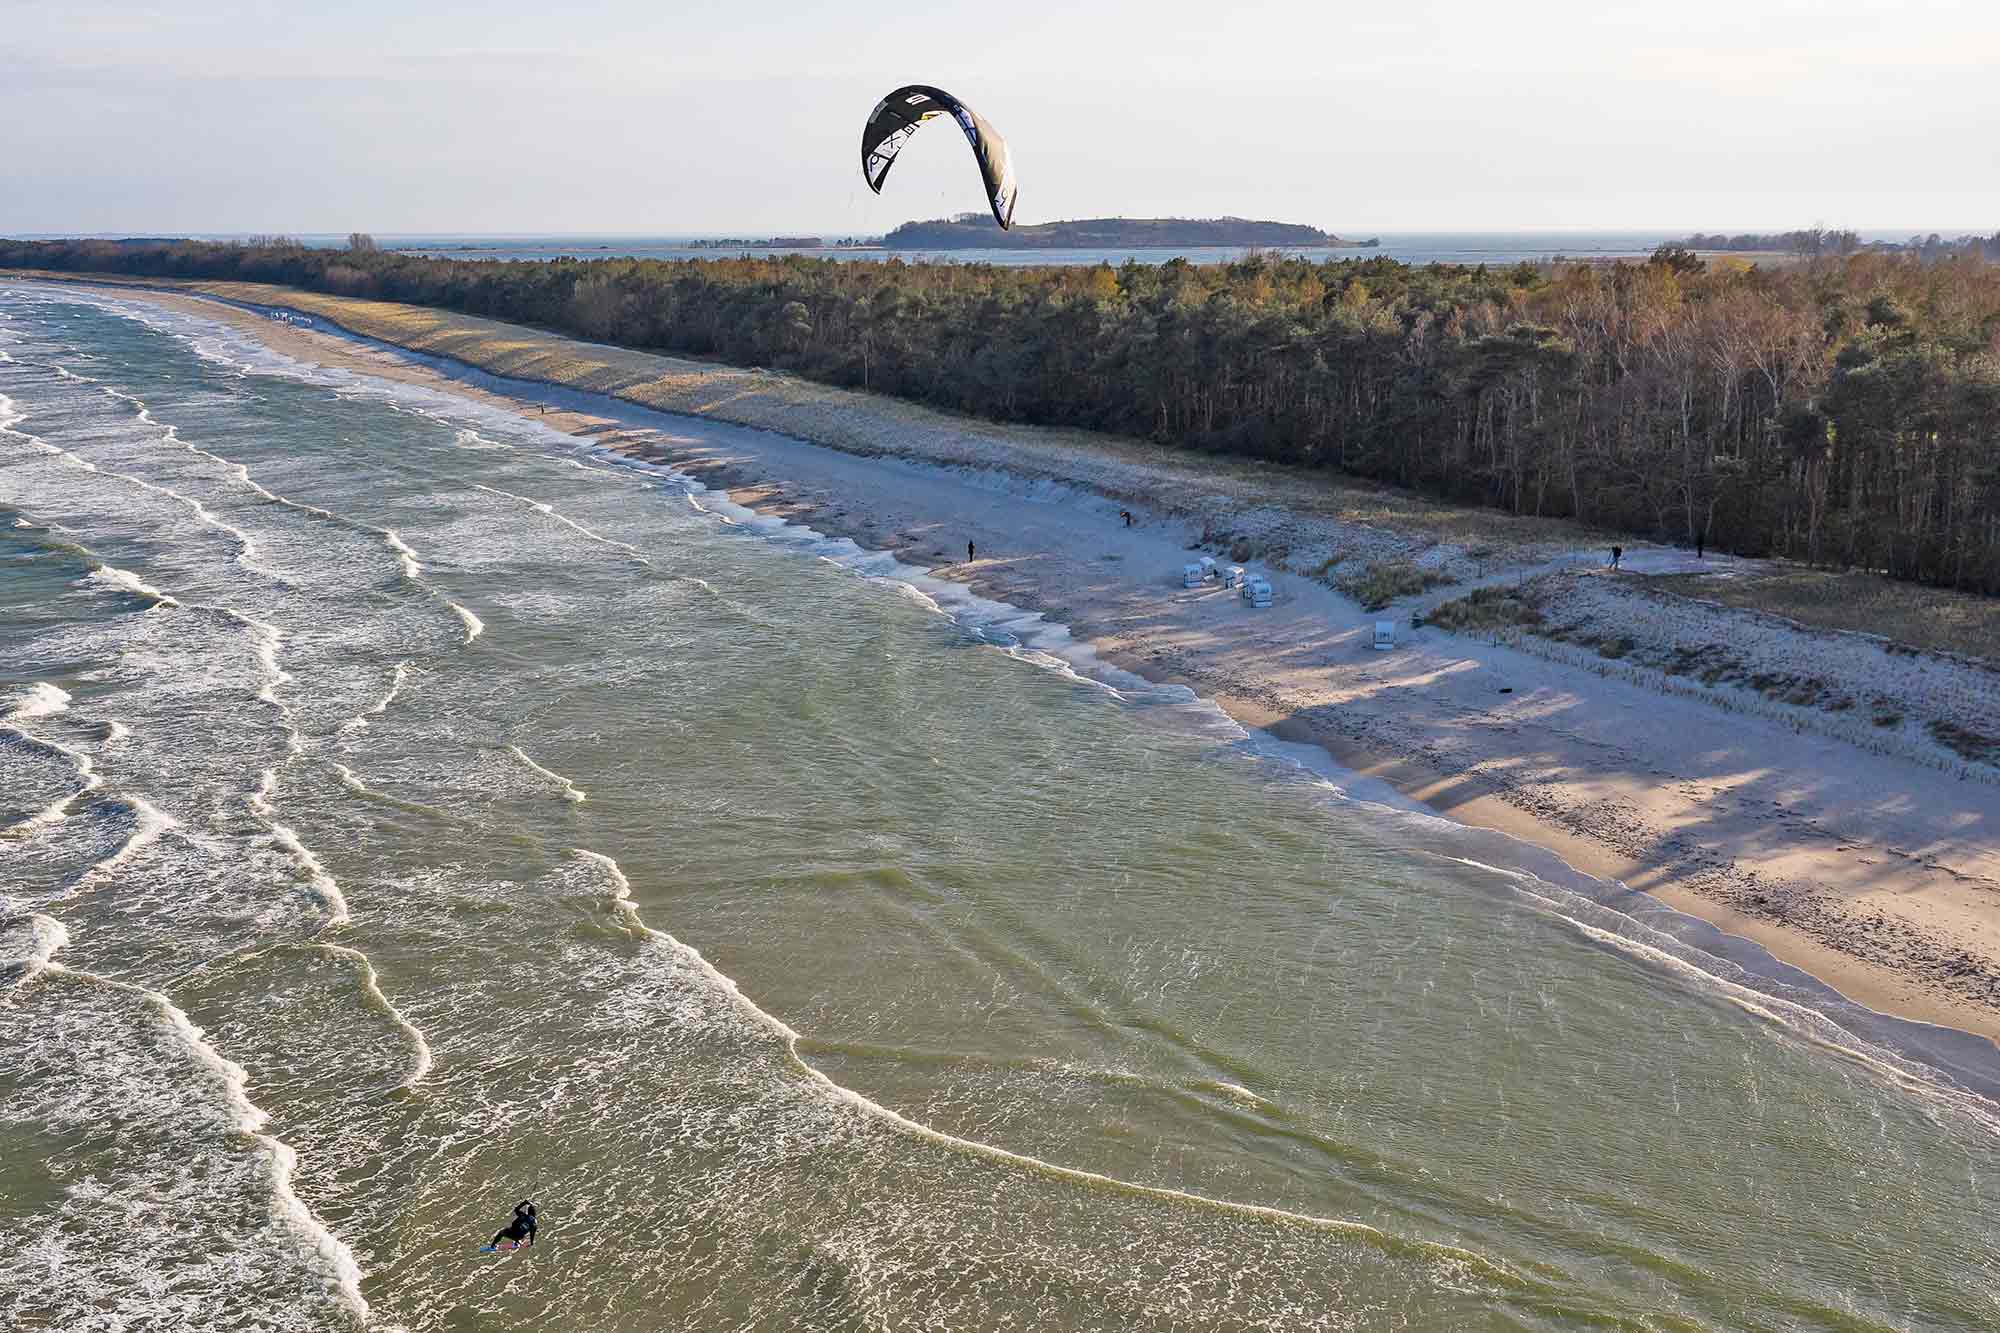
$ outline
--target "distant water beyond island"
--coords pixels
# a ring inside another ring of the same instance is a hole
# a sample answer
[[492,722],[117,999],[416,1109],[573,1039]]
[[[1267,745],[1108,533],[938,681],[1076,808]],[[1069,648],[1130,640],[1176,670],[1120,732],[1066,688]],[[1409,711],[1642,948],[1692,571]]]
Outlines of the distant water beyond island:
[[887,249],[1038,249],[1045,248],[1266,246],[1271,247],[1373,247],[1379,240],[1350,241],[1308,225],[1232,218],[1198,219],[1162,218],[1096,218],[1017,226],[1005,232],[995,228],[985,213],[966,213],[954,218],[906,222],[888,233],[880,243]]

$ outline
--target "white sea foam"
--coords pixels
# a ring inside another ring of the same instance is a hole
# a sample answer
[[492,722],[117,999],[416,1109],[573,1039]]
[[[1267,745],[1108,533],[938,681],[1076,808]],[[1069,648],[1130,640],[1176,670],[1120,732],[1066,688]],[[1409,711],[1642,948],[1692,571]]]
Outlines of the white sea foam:
[[406,1018],[388,998],[380,987],[379,978],[370,959],[360,951],[343,945],[324,943],[317,946],[330,954],[358,963],[363,973],[363,989],[371,1001],[405,1036],[412,1048],[412,1067],[400,1085],[404,1089],[412,1088],[428,1074],[434,1063],[432,1050],[423,1032]]
[[381,715],[399,695],[408,679],[412,664],[408,660],[396,663],[391,684],[384,696],[363,712],[342,725],[341,730],[345,732],[362,730],[368,727],[368,717]]
[[275,769],[267,768],[261,771],[258,786],[245,798],[245,802],[264,824],[273,843],[286,853],[293,863],[299,875],[326,908],[329,928],[351,924],[350,909],[336,880],[292,828],[278,821],[276,808],[272,799],[276,794],[278,777]]
[[[582,848],[571,848],[572,856],[602,869],[611,883],[610,903],[635,937],[658,943],[697,972],[753,1022],[782,1042],[789,1063],[834,1103],[918,1139],[953,1151],[1025,1169],[1040,1175],[1131,1196],[1211,1209],[1233,1216],[1252,1217],[1294,1227],[1388,1243],[1390,1239],[1381,1229],[1358,1221],[1305,1214],[1269,1206],[1237,1202],[1168,1187],[1123,1180],[947,1133],[912,1119],[834,1081],[800,1054],[801,1033],[745,996],[733,980],[711,964],[697,949],[645,923],[631,900],[631,883],[613,858]],[[1440,1242],[1400,1240],[1398,1244],[1416,1244],[1438,1258],[1472,1269],[1511,1286],[1523,1280],[1510,1268],[1490,1258]]]
[[447,606],[459,617],[466,631],[465,643],[470,644],[482,634],[485,627],[480,618],[467,608],[457,603],[448,601]]
[[414,581],[421,575],[422,568],[415,551],[406,544],[394,529],[380,529],[381,533],[386,543],[397,555],[400,569],[404,577]]
[[60,688],[46,682],[36,682],[14,699],[5,714],[0,716],[0,721],[12,723],[51,716],[67,710],[72,696]]
[[[115,479],[152,493],[161,495],[189,509],[198,521],[228,535],[237,545],[237,562],[259,573],[279,578],[277,572],[257,563],[255,542],[249,533],[219,518],[198,499],[130,474],[101,467],[69,450],[58,447],[36,435],[12,429],[14,425],[25,418],[12,399],[0,393],[0,430],[27,439],[45,454],[59,458],[67,464],[80,470]],[[106,389],[107,393],[117,394],[116,390]]]
[[455,432],[454,445],[458,449],[472,451],[494,451],[498,450],[511,451],[514,447],[503,442],[489,439],[481,435],[475,430],[461,428]]
[[121,845],[107,856],[87,867],[78,881],[78,887],[88,885],[117,870],[160,839],[169,830],[177,827],[178,822],[141,797],[129,794],[120,794],[112,800],[130,811],[134,819],[133,830]]
[[293,858],[306,881],[328,910],[328,925],[337,927],[350,924],[351,918],[347,903],[336,881],[290,827],[274,821],[269,824],[273,840]]
[[255,1142],[267,1156],[274,1217],[280,1220],[295,1242],[295,1249],[325,1271],[339,1302],[361,1326],[367,1323],[371,1311],[361,1291],[362,1274],[350,1248],[325,1226],[299,1197],[293,1185],[298,1163],[296,1152],[282,1140],[265,1132],[270,1116],[247,1098],[247,1071],[221,1055],[196,1025],[163,993],[118,980],[78,971],[48,960],[40,970],[140,997],[182,1042],[198,1066],[210,1075],[221,1092],[224,1109],[233,1130]]
[[171,595],[147,583],[139,576],[129,571],[102,564],[98,564],[92,568],[87,577],[94,581],[149,600],[157,606],[177,607],[182,604]]
[[55,954],[69,942],[68,932],[60,920],[35,912],[23,920],[0,931],[0,971],[19,971],[15,986],[24,986],[49,965]]
[[583,536],[588,540],[624,551],[639,563],[650,567],[653,562],[634,545],[607,537],[573,520],[554,508],[551,504],[481,483],[475,483],[478,489],[517,502],[534,510]]
[[69,807],[84,796],[100,788],[104,779],[96,772],[92,757],[66,744],[30,734],[11,726],[5,727],[30,745],[41,748],[70,762],[81,780],[81,786],[65,795],[38,812],[0,830],[0,839],[14,840],[31,837],[42,829],[67,819]]
[[586,799],[586,793],[575,785],[572,780],[537,763],[517,746],[509,744],[506,748],[525,767],[556,785],[564,799],[573,803],[583,803]]

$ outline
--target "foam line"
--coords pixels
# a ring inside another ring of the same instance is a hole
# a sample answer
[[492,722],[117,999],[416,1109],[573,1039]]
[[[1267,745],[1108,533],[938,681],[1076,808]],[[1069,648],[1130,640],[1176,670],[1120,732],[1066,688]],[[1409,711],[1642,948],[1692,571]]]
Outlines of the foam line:
[[412,1068],[398,1087],[411,1089],[427,1075],[434,1063],[432,1051],[422,1031],[404,1017],[381,989],[378,975],[368,957],[360,951],[343,945],[324,943],[316,946],[328,953],[358,963],[363,975],[363,989],[372,1003],[402,1031],[412,1047]]
[[276,770],[267,768],[261,773],[258,787],[246,798],[246,803],[265,825],[274,843],[288,854],[306,882],[327,909],[329,928],[351,924],[350,909],[336,881],[291,827],[278,822],[271,799],[277,788]]
[[679,954],[755,1022],[783,1042],[789,1062],[833,1102],[915,1138],[956,1152],[1010,1165],[1040,1175],[1136,1197],[1215,1210],[1223,1213],[1360,1239],[1384,1249],[1404,1248],[1457,1261],[1500,1284],[1522,1289],[1534,1287],[1531,1280],[1489,1257],[1442,1243],[1395,1236],[1364,1223],[1227,1200],[1169,1187],[1126,1181],[1096,1172],[1067,1166],[941,1131],[912,1119],[836,1082],[799,1054],[800,1033],[744,996],[734,981],[711,964],[697,949],[644,923],[630,896],[630,881],[611,857],[583,848],[571,848],[571,855],[605,870],[613,885],[612,904],[635,937],[654,941]]
[[102,467],[68,450],[52,444],[36,435],[13,429],[14,424],[25,419],[25,414],[14,413],[12,400],[0,395],[8,415],[5,422],[0,422],[0,433],[12,434],[27,440],[45,453],[81,470],[122,481],[147,491],[164,496],[189,509],[197,521],[227,534],[237,545],[236,561],[257,573],[283,581],[282,574],[257,562],[255,541],[250,534],[219,518],[198,499],[132,475]]
[[544,767],[536,762],[517,746],[509,744],[506,748],[521,763],[530,770],[557,785],[566,801],[581,804],[587,799],[587,794],[570,779]]
[[72,696],[60,688],[46,682],[36,682],[15,698],[12,705],[4,715],[0,715],[0,722],[11,723],[47,717],[67,710]]
[[412,664],[407,660],[396,663],[391,684],[383,697],[363,712],[342,725],[340,731],[345,732],[367,729],[369,717],[381,715],[398,696],[407,682]]
[[481,483],[475,483],[477,489],[520,503],[569,528],[592,541],[624,551],[639,563],[650,567],[652,563],[636,546],[604,536],[562,514],[550,504]]
[[178,822],[141,797],[121,793],[115,800],[133,813],[137,825],[123,844],[111,854],[87,867],[77,883],[80,887],[114,871],[161,838],[164,833],[177,826]]
[[397,556],[401,573],[404,578],[413,581],[417,580],[423,569],[414,550],[406,544],[395,530],[385,528],[379,530],[386,544]]
[[19,970],[20,974],[15,983],[16,988],[23,986],[49,967],[55,954],[68,944],[69,937],[65,926],[57,919],[37,912],[27,917],[24,930],[19,932],[27,951],[19,956],[0,956],[0,970]]
[[254,479],[246,465],[198,446],[180,437],[177,426],[158,421],[144,402],[135,396],[107,387],[103,392],[136,405],[141,422],[163,431],[164,439],[224,468],[233,482],[252,491],[265,501],[305,513],[313,517],[380,537],[397,558],[401,575],[415,582],[423,570],[417,553],[404,542],[396,531],[348,518],[319,506],[295,500],[270,490]]
[[447,601],[446,605],[458,616],[466,631],[464,643],[469,644],[478,638],[484,631],[484,624],[476,614],[458,603]]
[[39,812],[0,830],[0,840],[28,838],[43,828],[67,819],[69,808],[74,802],[103,786],[103,779],[95,770],[94,762],[90,756],[67,745],[28,733],[10,725],[0,725],[0,729],[12,733],[27,744],[70,761],[83,785]]
[[156,606],[175,607],[182,605],[176,598],[146,583],[140,576],[128,571],[100,563],[93,566],[87,577],[93,581],[131,594],[146,599]]
[[196,1025],[164,994],[122,981],[71,969],[49,960],[40,969],[48,975],[61,976],[140,997],[185,1044],[198,1065],[209,1071],[220,1083],[234,1131],[254,1141],[269,1159],[273,1213],[301,1243],[300,1247],[331,1272],[340,1303],[364,1326],[371,1311],[361,1291],[361,1273],[350,1248],[316,1217],[292,1187],[298,1161],[296,1151],[278,1137],[264,1132],[270,1117],[247,1097],[247,1072],[219,1054]]

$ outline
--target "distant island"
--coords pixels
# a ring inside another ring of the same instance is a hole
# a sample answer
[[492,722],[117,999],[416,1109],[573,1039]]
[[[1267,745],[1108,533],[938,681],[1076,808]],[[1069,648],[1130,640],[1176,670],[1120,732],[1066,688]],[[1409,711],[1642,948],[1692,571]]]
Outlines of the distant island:
[[1007,231],[998,230],[985,213],[966,213],[953,218],[906,222],[887,234],[880,244],[891,250],[1002,249],[1216,247],[1374,247],[1379,240],[1351,242],[1309,225],[1230,218],[1202,219],[1156,218],[1097,218],[1017,226]]
[[1694,251],[1779,253],[1808,257],[1832,256],[1842,257],[1866,251],[1916,255],[1930,262],[1953,254],[1968,254],[1988,259],[2000,259],[2000,231],[1989,237],[1971,234],[1949,239],[1934,233],[1912,236],[1908,242],[1864,241],[1857,232],[1814,227],[1779,233],[1755,234],[1695,234],[1675,244]]
[[829,242],[819,236],[798,235],[757,238],[723,237],[694,239],[688,243],[690,249],[773,249],[806,250],[824,248],[875,248],[869,241],[855,237],[839,238]]

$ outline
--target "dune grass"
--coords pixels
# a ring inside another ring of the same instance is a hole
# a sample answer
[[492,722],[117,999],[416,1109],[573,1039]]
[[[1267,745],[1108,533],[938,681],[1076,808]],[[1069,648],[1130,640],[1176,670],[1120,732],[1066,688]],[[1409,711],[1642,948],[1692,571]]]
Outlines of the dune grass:
[[1861,632],[1881,636],[1906,649],[1949,652],[2000,664],[2000,599],[1894,581],[1877,574],[1773,565],[1766,570],[1729,578],[1700,575],[1660,575],[1646,581],[1661,590],[1779,615],[1814,628]]

